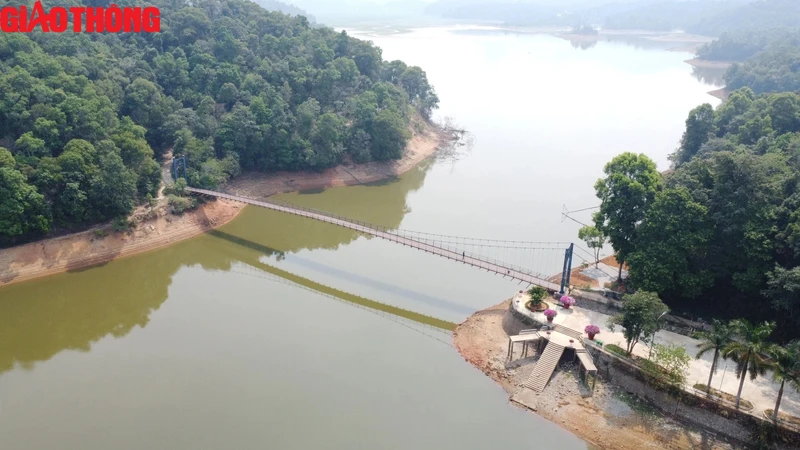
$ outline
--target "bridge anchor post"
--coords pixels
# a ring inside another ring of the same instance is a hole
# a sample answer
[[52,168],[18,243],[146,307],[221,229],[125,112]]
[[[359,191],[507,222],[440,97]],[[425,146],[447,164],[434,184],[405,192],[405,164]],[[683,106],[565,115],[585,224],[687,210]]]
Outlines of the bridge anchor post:
[[569,247],[565,250],[565,254],[563,267],[562,272],[562,277],[560,287],[560,294],[565,294],[565,287],[569,288],[570,279],[571,275],[572,255],[574,246],[572,242]]

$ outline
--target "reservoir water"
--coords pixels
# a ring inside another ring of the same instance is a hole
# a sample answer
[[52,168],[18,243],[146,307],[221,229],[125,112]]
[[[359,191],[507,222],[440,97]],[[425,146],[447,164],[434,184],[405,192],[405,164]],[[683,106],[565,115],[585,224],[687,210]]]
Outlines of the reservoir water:
[[[509,296],[520,287],[514,282],[420,252],[331,226],[249,207],[231,223],[214,232],[165,248],[93,268],[0,288],[0,433],[4,449],[215,449],[312,448],[429,449],[546,448],[587,449],[587,444],[554,424],[509,405],[503,390],[456,354],[447,334],[429,325],[363,306],[373,300],[454,323]],[[282,195],[282,199],[381,225],[453,236],[533,241],[574,241],[580,224],[561,218],[562,208],[579,209],[597,205],[592,186],[608,160],[622,151],[646,152],[664,169],[680,138],[688,111],[702,102],[719,103],[705,92],[719,87],[719,74],[699,73],[683,62],[692,54],[668,50],[679,44],[629,39],[580,46],[556,37],[462,27],[423,29],[400,33],[350,31],[383,47],[385,59],[399,59],[424,68],[442,100],[438,118],[448,117],[469,132],[473,144],[458,158],[430,160],[398,178],[372,185]],[[349,292],[368,300],[356,300],[337,291]],[[550,258],[558,268],[561,249]],[[574,217],[588,222],[587,212]]]

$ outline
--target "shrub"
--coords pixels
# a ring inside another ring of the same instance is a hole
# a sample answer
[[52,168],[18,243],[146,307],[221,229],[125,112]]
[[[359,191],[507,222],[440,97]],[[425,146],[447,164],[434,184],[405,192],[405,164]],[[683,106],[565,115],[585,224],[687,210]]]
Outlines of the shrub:
[[618,346],[614,344],[609,344],[604,347],[611,352],[623,357],[627,357],[627,353],[625,350]]
[[558,313],[554,310],[550,309],[546,309],[543,314],[548,318],[554,318]]
[[181,214],[188,210],[194,209],[197,205],[196,200],[188,198],[184,198],[173,195],[168,195],[168,203],[173,214]]
[[531,297],[531,302],[534,306],[538,306],[544,299],[548,295],[547,290],[540,286],[534,286],[527,292]]
[[186,180],[184,178],[180,178],[175,181],[175,183],[169,184],[164,188],[164,194],[170,196],[168,195],[173,195],[180,196],[184,194],[184,191],[187,186]]
[[565,295],[560,298],[560,301],[562,305],[566,308],[573,307],[571,306],[575,305],[576,301],[574,298]]
[[585,327],[585,333],[590,334],[598,334],[600,333],[600,329],[598,326],[590,324]]
[[653,362],[659,366],[667,377],[669,382],[676,386],[681,386],[685,383],[691,358],[687,353],[684,347],[672,344],[666,345],[655,344],[653,347]]
[[125,232],[130,230],[135,224],[127,219],[127,217],[119,217],[112,222],[112,227],[115,232]]

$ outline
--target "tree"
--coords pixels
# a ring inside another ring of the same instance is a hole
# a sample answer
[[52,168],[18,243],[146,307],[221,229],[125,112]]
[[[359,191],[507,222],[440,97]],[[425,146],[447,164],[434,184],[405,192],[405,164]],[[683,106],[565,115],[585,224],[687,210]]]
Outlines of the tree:
[[50,223],[49,211],[42,195],[38,193],[35,187],[29,185],[24,175],[10,167],[0,167],[0,242],[10,242],[12,238],[29,233],[45,233],[49,231]]
[[640,288],[664,294],[678,294],[687,298],[695,298],[713,282],[712,272],[708,269],[707,258],[709,243],[713,234],[713,225],[709,217],[708,208],[694,201],[688,189],[681,187],[658,192],[653,203],[649,207],[642,222],[638,228],[634,244],[636,249],[630,254],[628,263],[631,280]]
[[655,334],[660,317],[667,313],[669,309],[660,299],[656,293],[644,291],[639,291],[634,294],[628,294],[623,297],[622,313],[609,318],[608,325],[612,332],[617,325],[623,327],[623,334],[627,343],[626,351],[629,356],[638,342]]
[[779,410],[784,390],[785,385],[788,381],[791,386],[800,391],[800,340],[796,340],[784,347],[775,345],[771,347],[770,356],[773,361],[770,367],[773,373],[773,379],[777,382],[781,382],[772,416],[773,421],[778,421]]
[[661,177],[654,162],[644,154],[624,153],[615,158],[604,167],[606,177],[598,180],[595,185],[597,196],[601,201],[600,209],[594,216],[595,225],[609,240],[616,253],[616,258],[620,266],[617,281],[622,281],[622,267],[628,256],[635,248],[636,229],[639,223],[643,220],[648,207],[653,200],[661,184]]
[[736,364],[736,376],[740,381],[736,401],[736,408],[739,408],[744,380],[749,372],[751,381],[766,372],[768,365],[764,355],[770,352],[772,344],[766,341],[775,328],[774,323],[765,322],[755,325],[743,319],[732,321],[731,326],[739,339],[730,342],[721,353],[723,357],[732,359]]
[[579,229],[578,237],[585,242],[588,247],[594,252],[595,266],[598,267],[600,253],[605,243],[605,236],[595,226],[585,226]]
[[682,137],[680,150],[677,154],[676,166],[682,164],[690,160],[700,149],[703,144],[708,141],[714,129],[714,109],[710,104],[706,103],[693,109],[686,120],[686,129]]
[[674,344],[663,345],[657,344],[653,344],[653,361],[665,371],[670,384],[680,387],[684,385],[686,381],[686,375],[688,371],[691,358],[690,357],[683,346]]
[[796,327],[800,321],[800,266],[789,269],[784,268],[780,266],[776,266],[774,270],[767,274],[767,288],[763,291],[763,295],[770,301],[775,309],[780,312],[783,319],[790,327]]
[[714,351],[707,387],[707,394],[710,395],[712,378],[717,369],[717,365],[720,352],[724,350],[733,339],[734,331],[731,327],[713,318],[711,331],[703,331],[694,333],[694,338],[702,341],[697,344],[698,350],[696,356],[697,360],[710,351]]
[[410,136],[400,115],[393,111],[386,109],[379,112],[371,125],[372,159],[379,161],[401,158],[406,142]]

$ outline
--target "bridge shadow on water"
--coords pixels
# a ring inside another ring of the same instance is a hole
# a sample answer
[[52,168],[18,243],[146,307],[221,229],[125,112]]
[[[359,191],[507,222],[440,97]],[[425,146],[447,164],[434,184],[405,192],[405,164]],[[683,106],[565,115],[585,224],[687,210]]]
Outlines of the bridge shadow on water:
[[262,262],[261,258],[265,256],[281,261],[287,257],[285,252],[218,230],[213,230],[206,235],[176,244],[166,249],[142,254],[95,266],[96,270],[79,269],[39,280],[33,283],[23,283],[2,287],[4,301],[0,302],[0,350],[0,374],[17,367],[32,369],[36,363],[48,360],[66,350],[89,352],[93,343],[110,336],[124,337],[137,327],[146,328],[154,311],[158,310],[168,297],[173,275],[183,268],[199,266],[208,271],[234,272],[280,282],[298,289],[304,289],[370,311],[387,319],[428,335],[419,329],[433,330],[435,339],[449,344],[449,339],[434,330],[446,332],[455,328],[455,324],[333,288]]
[[[244,266],[249,275],[279,280],[300,289],[313,290],[318,293],[376,313],[388,319],[431,329],[451,330],[455,324],[345,292],[299,276],[262,262],[264,256],[282,261],[288,257],[306,267],[447,310],[470,313],[462,306],[397,286],[353,274],[290,255],[305,249],[335,249],[363,236],[353,231],[257,208],[248,208],[230,224],[193,239],[176,243],[166,248],[116,260],[114,255],[105,255],[88,268],[82,265],[70,265],[68,273],[3,287],[0,291],[0,374],[17,367],[29,368],[66,350],[89,351],[94,343],[109,336],[124,337],[137,327],[147,328],[151,314],[162,306],[168,297],[173,276],[184,267],[200,267],[207,271],[237,272]],[[305,202],[335,205],[337,213],[389,227],[398,227],[407,211],[406,196],[421,187],[432,163],[424,163],[396,179],[383,181],[380,189],[353,187],[355,191],[329,190],[320,196],[304,196]],[[298,198],[300,194],[295,193],[288,196]]]
[[[472,308],[393,284],[384,282],[343,270],[297,256],[290,256],[289,261],[316,271],[351,281],[380,290],[402,296],[428,305],[447,310],[466,316],[475,312]],[[208,235],[254,250],[266,256],[275,256],[278,262],[288,259],[285,253],[246,239],[218,230],[212,230]],[[254,267],[266,266],[260,260],[260,255],[239,261]],[[302,278],[310,283],[316,283],[311,280]],[[276,268],[285,274],[289,273]]]

